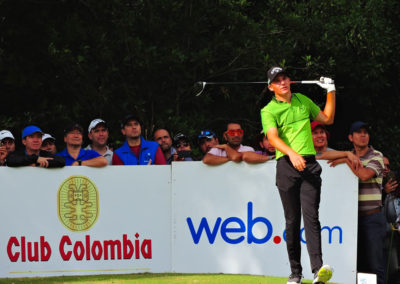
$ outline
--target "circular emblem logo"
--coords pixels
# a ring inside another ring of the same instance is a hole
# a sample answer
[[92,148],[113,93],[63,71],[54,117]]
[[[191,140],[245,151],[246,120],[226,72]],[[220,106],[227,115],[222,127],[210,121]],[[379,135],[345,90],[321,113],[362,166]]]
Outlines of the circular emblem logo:
[[97,220],[99,212],[98,190],[96,186],[88,177],[77,175],[68,178],[62,183],[58,190],[57,201],[58,217],[63,225],[70,230],[76,232],[85,231],[92,227]]

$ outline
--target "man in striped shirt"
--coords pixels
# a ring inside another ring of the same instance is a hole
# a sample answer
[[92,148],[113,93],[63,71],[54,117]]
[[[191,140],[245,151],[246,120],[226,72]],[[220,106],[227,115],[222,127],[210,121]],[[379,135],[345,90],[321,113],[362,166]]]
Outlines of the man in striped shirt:
[[359,179],[359,194],[358,209],[359,213],[358,224],[358,240],[357,271],[362,272],[373,273],[377,274],[378,284],[383,284],[385,276],[384,241],[386,230],[386,221],[382,209],[382,185],[384,165],[382,153],[374,149],[369,144],[370,137],[369,128],[365,122],[357,121],[351,125],[348,137],[354,148],[353,153],[361,160],[361,164],[357,169],[346,157],[339,160],[330,161],[333,166],[341,162],[346,162],[354,173]]

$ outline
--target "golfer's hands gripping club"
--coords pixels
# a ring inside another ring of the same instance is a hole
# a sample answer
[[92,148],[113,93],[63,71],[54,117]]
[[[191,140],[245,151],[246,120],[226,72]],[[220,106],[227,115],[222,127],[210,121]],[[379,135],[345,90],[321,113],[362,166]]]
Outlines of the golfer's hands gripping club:
[[295,152],[292,153],[288,155],[291,162],[294,168],[298,170],[299,171],[303,171],[306,167],[306,162],[302,156]]
[[327,93],[331,92],[336,90],[335,87],[334,81],[330,78],[326,77],[321,77],[318,83],[316,84],[318,85],[322,88],[327,90]]

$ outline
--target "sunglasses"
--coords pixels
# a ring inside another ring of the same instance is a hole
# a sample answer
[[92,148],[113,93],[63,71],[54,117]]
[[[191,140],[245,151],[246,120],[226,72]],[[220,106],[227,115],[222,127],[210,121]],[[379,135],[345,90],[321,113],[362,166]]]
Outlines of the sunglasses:
[[185,142],[180,143],[176,144],[176,148],[186,147],[189,146],[189,143]]
[[243,135],[244,131],[243,129],[239,129],[235,130],[227,130],[226,133],[230,136],[236,136],[234,135],[238,136]]

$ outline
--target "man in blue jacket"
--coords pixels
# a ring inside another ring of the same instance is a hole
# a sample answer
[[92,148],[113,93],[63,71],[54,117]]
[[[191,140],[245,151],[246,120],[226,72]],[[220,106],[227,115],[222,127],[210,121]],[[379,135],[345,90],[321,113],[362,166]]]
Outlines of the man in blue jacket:
[[121,132],[126,138],[125,143],[119,148],[114,151],[112,162],[113,165],[151,165],[155,164],[160,165],[165,165],[166,161],[162,151],[157,142],[145,140],[141,135],[142,131],[142,123],[138,116],[130,114],[124,118],[121,124]]

